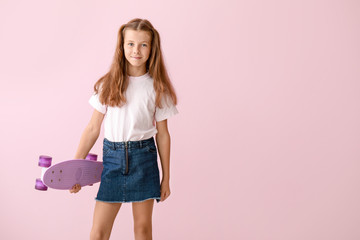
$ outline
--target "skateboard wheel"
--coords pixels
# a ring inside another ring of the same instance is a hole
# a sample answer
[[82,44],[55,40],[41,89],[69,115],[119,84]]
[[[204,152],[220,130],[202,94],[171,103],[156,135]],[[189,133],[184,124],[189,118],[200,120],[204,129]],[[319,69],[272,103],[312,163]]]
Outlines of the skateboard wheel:
[[49,167],[51,166],[52,158],[53,157],[42,155],[39,157],[39,161],[38,165],[41,167]]
[[48,187],[44,185],[42,181],[40,180],[42,179],[37,178],[36,181],[35,188],[36,190],[45,191],[49,188]]
[[89,153],[86,158],[88,160],[98,161],[97,160],[97,155],[92,153]]

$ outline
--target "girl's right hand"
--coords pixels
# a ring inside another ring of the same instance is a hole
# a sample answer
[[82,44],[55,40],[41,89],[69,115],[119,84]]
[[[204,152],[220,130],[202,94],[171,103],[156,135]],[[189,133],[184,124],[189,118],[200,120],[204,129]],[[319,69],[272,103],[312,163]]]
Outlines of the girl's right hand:
[[81,188],[80,184],[76,184],[72,187],[73,188],[69,190],[71,194],[72,193],[76,193],[80,191],[81,189]]

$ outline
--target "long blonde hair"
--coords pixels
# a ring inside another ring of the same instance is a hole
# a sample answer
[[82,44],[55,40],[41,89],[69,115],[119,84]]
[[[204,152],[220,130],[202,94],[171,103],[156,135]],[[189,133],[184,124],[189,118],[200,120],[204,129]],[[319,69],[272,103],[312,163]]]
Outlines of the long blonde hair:
[[160,45],[160,38],[159,34],[149,21],[145,19],[136,18],[121,26],[118,32],[118,37],[114,57],[109,71],[96,82],[94,88],[95,93],[99,93],[99,100],[102,104],[112,106],[112,107],[117,106],[122,107],[127,101],[125,95],[125,93],[129,83],[127,72],[127,66],[124,51],[124,42],[125,30],[129,29],[136,30],[142,30],[150,33],[152,37],[151,44],[151,51],[148,59],[146,63],[146,70],[153,79],[154,81],[154,89],[156,93],[155,105],[160,108],[162,108],[161,104],[161,100],[164,95],[168,95],[172,100],[175,106],[177,103],[177,97],[173,86],[170,80],[164,63]]

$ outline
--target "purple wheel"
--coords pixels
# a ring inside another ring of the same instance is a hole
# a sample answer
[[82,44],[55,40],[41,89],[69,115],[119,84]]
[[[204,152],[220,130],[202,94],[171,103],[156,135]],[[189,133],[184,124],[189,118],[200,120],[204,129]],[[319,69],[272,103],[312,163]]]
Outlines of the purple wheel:
[[97,160],[97,155],[92,153],[89,153],[86,158],[88,160],[98,161]]
[[36,190],[45,191],[49,188],[48,187],[44,185],[40,178],[37,178],[36,181],[35,188]]
[[51,166],[52,158],[53,157],[42,155],[39,156],[39,161],[38,165],[41,167],[49,167]]

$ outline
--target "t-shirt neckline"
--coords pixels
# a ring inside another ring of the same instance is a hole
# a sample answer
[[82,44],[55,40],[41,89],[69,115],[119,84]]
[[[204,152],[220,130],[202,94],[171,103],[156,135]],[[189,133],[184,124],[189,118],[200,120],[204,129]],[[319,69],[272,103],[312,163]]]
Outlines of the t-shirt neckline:
[[140,76],[135,76],[137,77],[133,76],[128,76],[130,80],[136,80],[137,81],[138,80],[147,79],[149,75],[149,72],[146,72],[146,73]]

